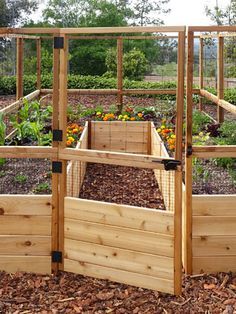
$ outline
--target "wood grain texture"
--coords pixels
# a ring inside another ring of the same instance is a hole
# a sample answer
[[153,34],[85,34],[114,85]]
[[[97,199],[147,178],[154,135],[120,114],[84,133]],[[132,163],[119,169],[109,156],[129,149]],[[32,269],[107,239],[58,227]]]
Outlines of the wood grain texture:
[[[18,236],[0,235],[0,255],[22,255],[31,256],[31,255],[40,256],[42,255],[49,256],[51,255],[51,237],[49,236],[38,236],[32,235],[28,236],[22,235],[24,236]],[[0,257],[1,260],[1,256]]]
[[87,276],[91,276],[97,278],[105,279],[118,282],[146,288],[165,292],[170,293],[174,293],[173,280],[162,279],[133,272],[130,272],[102,266],[86,263],[81,263],[78,261],[71,260],[69,259],[65,259],[65,270],[71,272],[78,273]]
[[132,206],[115,204],[81,199],[78,199],[66,197],[65,200],[65,217],[71,219],[95,222],[96,223],[101,223],[107,225],[111,225],[141,230],[144,231],[149,231],[169,235],[173,235],[173,213],[169,213],[165,211],[155,210],[151,209]]
[[[51,195],[5,195],[1,194],[0,197],[0,217],[3,215],[7,216],[11,215],[13,216],[17,215],[44,216],[50,216],[52,211],[52,199]],[[1,234],[1,229],[0,232]]]
[[65,239],[65,258],[77,261],[90,263],[102,266],[143,274],[165,279],[173,280],[174,272],[173,258],[164,257],[156,255],[147,254],[130,250],[107,246],[91,243],[68,239]]
[[143,252],[153,254],[157,254],[161,256],[173,257],[173,237],[161,234],[137,230],[136,229],[124,228],[89,222],[81,221],[65,218],[65,238],[89,242],[104,245],[111,246],[115,246],[119,248],[130,249],[140,252]]
[[206,273],[227,272],[231,271],[235,272],[236,270],[236,255],[232,256],[220,256],[194,257],[193,260],[193,274]]
[[30,272],[42,274],[51,274],[51,256],[14,256],[9,255],[5,256],[0,256],[0,270],[3,270],[10,273],[14,273],[20,271]]

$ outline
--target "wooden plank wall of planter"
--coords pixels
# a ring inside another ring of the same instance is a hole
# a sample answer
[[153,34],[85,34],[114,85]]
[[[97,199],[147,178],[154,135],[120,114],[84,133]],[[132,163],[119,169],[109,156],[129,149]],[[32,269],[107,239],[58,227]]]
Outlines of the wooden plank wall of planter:
[[8,272],[24,271],[51,274],[51,214],[52,208],[50,195],[0,195],[0,270],[4,270]]
[[[80,196],[79,195],[80,189],[83,182],[84,177],[86,170],[86,168],[87,162],[77,161],[73,160],[75,161],[70,161],[67,166],[67,196],[76,197]],[[86,124],[82,133],[80,139],[77,144],[75,149],[87,149],[88,147],[88,122],[86,122]]]
[[121,152],[143,154],[147,154],[148,148],[148,128],[149,122],[147,121],[136,122],[114,121],[91,121],[91,149],[98,150],[104,150],[108,151]]
[[192,272],[196,274],[204,272],[206,273],[236,271],[236,195],[193,195],[192,202],[193,221],[192,238],[192,249],[193,259]]
[[174,293],[174,224],[173,213],[158,210],[122,205],[65,197],[65,251],[64,270],[90,276],[107,279],[148,288],[165,292]]

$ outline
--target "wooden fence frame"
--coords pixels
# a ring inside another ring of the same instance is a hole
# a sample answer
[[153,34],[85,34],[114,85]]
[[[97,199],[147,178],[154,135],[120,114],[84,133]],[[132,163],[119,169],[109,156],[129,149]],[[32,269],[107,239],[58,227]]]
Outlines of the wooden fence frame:
[[[155,169],[166,169],[162,159],[155,156],[97,151],[90,151],[81,149],[78,154],[71,149],[66,148],[66,132],[67,122],[66,118],[67,100],[67,74],[68,52],[68,42],[72,35],[79,34],[118,34],[117,41],[118,52],[117,61],[118,66],[117,69],[118,77],[117,88],[113,93],[117,94],[119,102],[122,106],[122,97],[124,93],[131,94],[146,94],[148,91],[140,90],[127,90],[123,91],[122,72],[122,39],[125,34],[152,33],[177,33],[178,39],[178,66],[177,89],[169,92],[177,95],[177,109],[178,111],[176,129],[176,146],[175,159],[181,159],[182,149],[182,130],[184,99],[184,74],[185,52],[185,26],[179,26],[177,27],[133,27],[99,28],[63,29],[57,28],[52,29],[42,28],[10,29],[0,28],[0,36],[3,35],[15,36],[19,42],[18,49],[18,61],[17,98],[23,97],[23,72],[22,68],[23,54],[23,40],[30,38],[31,35],[38,35],[33,37],[37,42],[38,51],[37,54],[37,87],[41,88],[40,79],[40,42],[43,38],[42,35],[39,39],[38,34],[50,34],[55,44],[56,38],[60,37],[64,44],[59,48],[54,44],[53,56],[53,130],[61,129],[64,139],[60,142],[53,142],[52,147],[0,147],[0,156],[8,157],[33,158],[47,157],[54,161],[61,162],[62,174],[53,173],[52,178],[52,251],[58,251],[63,252],[64,244],[64,199],[66,195],[66,168],[67,160],[73,160],[92,161],[100,163],[106,163]],[[182,184],[182,167],[178,165],[175,178],[175,199],[174,224],[175,243],[174,248],[174,278],[175,286],[174,293],[178,294],[181,293],[181,276],[182,272],[181,251],[181,229],[182,217],[181,219],[182,194],[181,190]],[[55,262],[52,267],[54,271],[64,268],[63,261],[59,264]],[[149,89],[148,94],[169,93],[167,90],[158,91]],[[91,93],[95,91],[89,90],[84,93]],[[106,95],[113,91],[105,91]],[[143,40],[143,35],[138,37]],[[97,39],[102,39],[99,35]],[[135,35],[131,37],[135,40]]]
[[[236,107],[223,99],[224,97],[224,75],[223,71],[224,67],[223,60],[223,37],[230,35],[224,32],[236,32],[236,26],[194,26],[187,29],[187,71],[186,75],[187,79],[186,94],[187,100],[186,123],[186,142],[185,165],[185,210],[184,214],[185,218],[184,251],[184,264],[186,272],[190,275],[193,271],[193,244],[192,240],[193,230],[193,206],[192,183],[192,170],[193,172],[192,161],[193,157],[203,158],[220,157],[236,157],[236,145],[224,146],[193,146],[192,135],[192,122],[193,100],[194,89],[193,88],[193,75],[194,53],[194,37],[196,32],[217,32],[217,34],[203,35],[200,34],[200,52],[199,56],[200,74],[199,82],[200,88],[199,94],[217,105],[217,119],[220,124],[224,121],[224,109],[233,114],[236,114]],[[217,74],[218,80],[217,97],[203,88],[203,38],[218,38],[218,63]],[[200,100],[199,109],[202,110],[202,100]]]

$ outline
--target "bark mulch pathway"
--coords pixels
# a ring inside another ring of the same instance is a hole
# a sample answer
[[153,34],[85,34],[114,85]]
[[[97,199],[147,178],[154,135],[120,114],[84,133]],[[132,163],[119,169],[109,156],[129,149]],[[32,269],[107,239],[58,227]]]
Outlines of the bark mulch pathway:
[[89,163],[87,166],[86,173],[79,197],[84,199],[88,199],[135,206],[152,208],[164,210],[165,208],[162,196],[159,190],[153,171],[149,169],[145,169],[110,165]]
[[161,313],[166,314],[211,313],[232,314],[236,313],[236,274],[228,274],[222,273],[212,276],[201,275],[197,277],[184,276],[183,281],[183,289],[182,296],[173,296],[155,291],[148,290],[105,280],[101,280],[65,272],[61,272],[56,275],[45,276],[28,273],[7,274],[4,272],[0,272],[0,313],[26,314],[30,313],[52,314],[63,313],[104,314],[108,313],[121,314],[157,314]]

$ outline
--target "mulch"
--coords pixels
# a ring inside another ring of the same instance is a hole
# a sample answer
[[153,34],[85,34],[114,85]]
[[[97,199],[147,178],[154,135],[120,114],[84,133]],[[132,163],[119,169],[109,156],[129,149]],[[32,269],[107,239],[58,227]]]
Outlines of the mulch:
[[223,314],[232,314],[236,313],[236,274],[228,273],[230,274],[222,273],[215,275],[183,276],[183,288],[181,296],[171,296],[171,295],[118,283],[105,280],[101,280],[65,272],[61,272],[56,275],[38,275],[30,273],[23,273],[7,274],[4,272],[0,272],[0,313],[19,314],[35,313],[48,314],[66,313],[101,314],[111,313],[118,314],[157,314],[161,313],[168,314],[208,313]]
[[165,208],[162,195],[159,189],[153,170],[147,169],[110,165],[89,163],[87,166],[86,173],[80,193],[79,198],[109,202],[113,203],[137,206],[164,210]]

